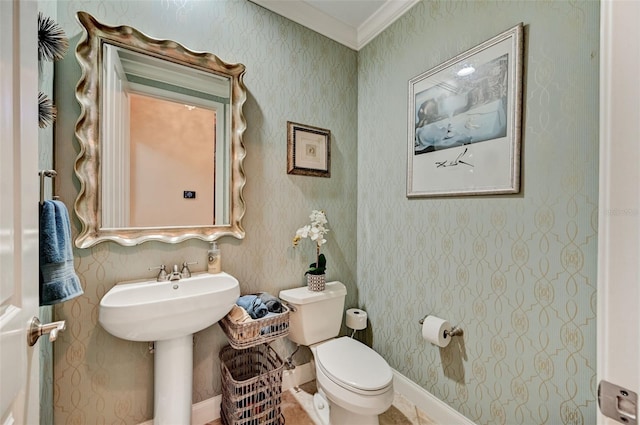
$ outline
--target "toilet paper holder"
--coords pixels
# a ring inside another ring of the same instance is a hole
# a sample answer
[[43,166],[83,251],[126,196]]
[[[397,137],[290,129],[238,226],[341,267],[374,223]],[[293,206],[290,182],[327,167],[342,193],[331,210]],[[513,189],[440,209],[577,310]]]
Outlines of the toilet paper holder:
[[[462,336],[464,333],[463,329],[456,326],[452,326],[451,331],[446,330],[444,331],[445,335],[444,334],[445,337]],[[423,326],[424,320],[430,315],[427,315],[423,317],[423,318],[419,320],[419,324]]]

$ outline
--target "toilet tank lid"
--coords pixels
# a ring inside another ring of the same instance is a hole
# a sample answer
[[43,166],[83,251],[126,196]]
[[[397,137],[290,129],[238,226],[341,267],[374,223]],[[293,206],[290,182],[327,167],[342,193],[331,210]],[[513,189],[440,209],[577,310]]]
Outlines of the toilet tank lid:
[[295,305],[305,304],[343,296],[346,296],[346,287],[340,281],[326,282],[325,290],[320,292],[310,291],[307,286],[294,288],[280,291],[279,296],[280,299]]

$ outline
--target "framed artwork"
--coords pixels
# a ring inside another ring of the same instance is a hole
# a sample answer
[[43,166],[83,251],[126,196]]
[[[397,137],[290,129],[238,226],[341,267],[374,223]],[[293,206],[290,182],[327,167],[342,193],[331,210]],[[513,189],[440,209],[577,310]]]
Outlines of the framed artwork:
[[287,163],[287,173],[291,174],[324,177],[330,177],[330,151],[331,135],[330,130],[323,129],[307,125],[300,124],[292,122],[287,122],[287,144],[288,148]]
[[520,189],[520,161],[522,101],[523,28],[522,23],[469,50],[411,79],[409,83],[407,197],[418,197],[507,194],[518,193]]

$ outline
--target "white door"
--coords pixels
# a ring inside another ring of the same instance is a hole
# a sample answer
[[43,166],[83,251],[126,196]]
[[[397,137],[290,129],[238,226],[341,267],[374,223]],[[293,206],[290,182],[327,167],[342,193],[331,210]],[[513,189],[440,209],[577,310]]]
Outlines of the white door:
[[[600,178],[598,270],[598,382],[606,381],[616,386],[601,385],[598,423],[612,425],[619,422],[631,425],[637,423],[638,404],[633,393],[640,394],[640,73],[640,0],[606,0],[601,3],[600,134]],[[612,419],[603,416],[602,411],[608,411]]]
[[39,420],[39,362],[37,346],[29,347],[27,343],[27,330],[30,319],[38,314],[38,168],[38,121],[37,14],[36,1],[0,0],[0,424],[37,424]]

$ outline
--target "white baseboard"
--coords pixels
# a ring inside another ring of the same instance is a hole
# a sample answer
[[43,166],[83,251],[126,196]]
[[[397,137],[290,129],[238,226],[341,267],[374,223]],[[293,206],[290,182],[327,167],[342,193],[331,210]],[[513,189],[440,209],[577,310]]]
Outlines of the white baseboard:
[[393,379],[394,391],[399,393],[421,410],[432,420],[437,424],[477,425],[476,424],[454,409],[397,371],[392,369],[394,377]]
[[191,425],[204,425],[221,417],[220,409],[222,398],[221,394],[193,405],[192,410],[192,414]]
[[[394,391],[399,393],[421,410],[426,413],[428,417],[438,424],[477,425],[454,409],[392,368],[393,374]],[[191,425],[204,425],[220,418],[221,394],[192,405],[192,418]],[[298,366],[292,370],[284,370],[282,387],[284,391],[315,379],[315,367],[312,361]],[[153,420],[145,422],[139,425],[153,425]]]
[[[208,399],[192,405],[192,412],[191,425],[204,425],[217,419],[220,418],[220,407],[222,396],[218,395]],[[144,422],[138,425],[153,425],[154,422],[152,418],[151,420]]]

